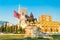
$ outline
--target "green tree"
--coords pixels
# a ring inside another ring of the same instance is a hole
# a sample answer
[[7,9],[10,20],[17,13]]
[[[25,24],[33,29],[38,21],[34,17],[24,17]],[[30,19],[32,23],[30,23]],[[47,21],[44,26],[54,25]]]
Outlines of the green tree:
[[1,25],[0,27],[0,33],[1,31]]
[[24,28],[23,30],[21,26],[19,30],[20,32],[20,34],[24,34],[25,33],[25,29]]
[[15,33],[18,33],[18,29],[16,25],[15,27],[16,27]]
[[1,31],[4,32],[4,26],[1,26]]

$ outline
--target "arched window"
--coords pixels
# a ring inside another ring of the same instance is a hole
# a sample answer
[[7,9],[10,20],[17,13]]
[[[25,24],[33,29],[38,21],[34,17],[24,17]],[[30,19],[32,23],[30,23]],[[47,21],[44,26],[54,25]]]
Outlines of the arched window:
[[52,33],[52,28],[50,29],[51,31]]

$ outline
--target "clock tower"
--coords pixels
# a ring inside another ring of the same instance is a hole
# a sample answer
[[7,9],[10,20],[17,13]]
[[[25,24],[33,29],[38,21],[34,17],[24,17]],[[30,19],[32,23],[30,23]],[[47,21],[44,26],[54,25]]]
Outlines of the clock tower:
[[25,28],[27,24],[26,25],[26,20],[25,16],[27,13],[27,9],[25,8],[20,8],[20,7],[19,5],[18,13],[22,15],[21,16],[19,20],[19,23],[22,28]]

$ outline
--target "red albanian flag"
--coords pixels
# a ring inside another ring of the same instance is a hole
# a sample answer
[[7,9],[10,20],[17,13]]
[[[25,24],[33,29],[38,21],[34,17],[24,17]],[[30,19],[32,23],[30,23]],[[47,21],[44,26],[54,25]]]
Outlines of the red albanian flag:
[[19,19],[21,15],[22,14],[20,14],[15,11],[14,12],[14,17],[15,17]]

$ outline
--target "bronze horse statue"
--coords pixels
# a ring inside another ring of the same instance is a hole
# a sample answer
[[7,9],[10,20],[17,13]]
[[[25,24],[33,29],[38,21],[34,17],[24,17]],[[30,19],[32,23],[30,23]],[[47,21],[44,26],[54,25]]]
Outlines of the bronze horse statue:
[[28,17],[30,16],[26,15],[25,16],[27,20],[26,21],[35,23],[33,22],[37,21],[37,19],[33,17]]

